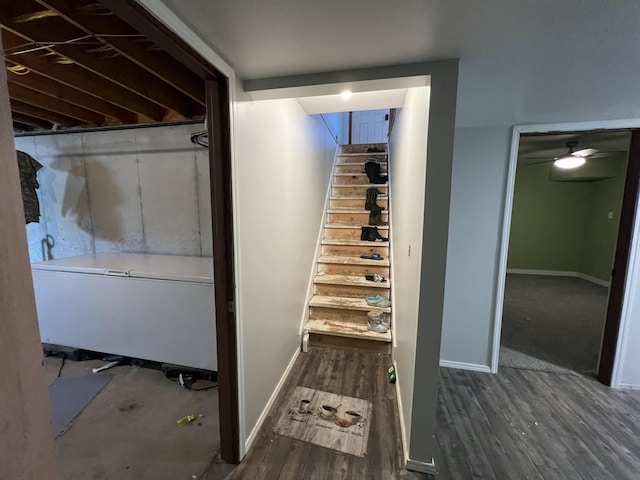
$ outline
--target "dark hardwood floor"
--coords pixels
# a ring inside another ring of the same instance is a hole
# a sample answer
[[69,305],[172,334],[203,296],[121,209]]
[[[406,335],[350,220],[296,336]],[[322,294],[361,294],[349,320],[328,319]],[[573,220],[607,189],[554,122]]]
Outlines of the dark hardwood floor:
[[[436,437],[436,464],[440,480],[562,480],[568,479],[619,480],[640,480],[640,391],[610,389],[587,376],[502,368],[498,375],[461,370],[441,368]],[[357,480],[430,479],[434,478],[403,470],[395,387],[388,383],[387,372],[391,357],[369,352],[313,348],[308,354],[301,354],[247,457],[226,479]],[[368,399],[373,402],[373,416],[367,455],[359,458],[274,434],[272,430],[290,394],[297,385]],[[206,480],[224,479],[229,466],[212,465]]]
[[442,368],[441,373],[436,439],[438,450],[436,460],[440,478],[453,480],[482,479],[508,480],[517,479],[562,479],[640,480],[640,391],[614,390],[600,384],[592,378],[576,374],[562,374],[503,368],[498,375]]
[[[310,348],[309,353],[300,355],[281,392],[248,454],[239,466],[226,478],[230,480],[251,479],[265,479],[269,480],[286,479],[298,480],[355,479],[426,479],[430,477],[405,471],[402,467],[402,449],[395,386],[388,382],[387,370],[391,363],[390,356],[365,351],[322,348]],[[354,397],[370,400],[373,404],[371,424],[367,454],[363,458],[344,454],[308,443],[277,435],[272,431],[294,388],[298,385]],[[208,480],[214,478],[214,465],[211,473],[204,477]]]

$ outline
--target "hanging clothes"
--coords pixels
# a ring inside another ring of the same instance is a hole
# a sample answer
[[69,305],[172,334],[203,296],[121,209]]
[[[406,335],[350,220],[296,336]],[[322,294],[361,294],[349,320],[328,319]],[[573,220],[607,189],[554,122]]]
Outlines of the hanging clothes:
[[40,214],[40,210],[39,203],[36,191],[39,187],[37,179],[37,173],[43,166],[31,156],[24,152],[17,151],[17,155],[20,177],[25,217],[25,223],[39,222]]

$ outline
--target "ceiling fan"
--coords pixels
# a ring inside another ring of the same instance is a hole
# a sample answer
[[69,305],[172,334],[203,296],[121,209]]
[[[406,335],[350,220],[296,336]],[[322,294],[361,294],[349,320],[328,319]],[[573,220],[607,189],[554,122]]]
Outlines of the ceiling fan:
[[[539,161],[527,162],[528,165],[550,162],[554,161],[554,166],[563,169],[570,169],[577,168],[585,164],[587,158],[597,158],[610,157],[624,152],[620,151],[602,152],[598,149],[590,148],[575,150],[578,144],[578,141],[567,141],[566,146],[568,150],[565,154],[553,158],[549,158]],[[522,160],[535,160],[538,158],[526,157]]]

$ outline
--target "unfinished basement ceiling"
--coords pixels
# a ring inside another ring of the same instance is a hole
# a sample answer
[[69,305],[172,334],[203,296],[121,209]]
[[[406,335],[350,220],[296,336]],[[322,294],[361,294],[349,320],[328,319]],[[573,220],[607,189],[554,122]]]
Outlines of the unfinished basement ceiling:
[[93,0],[0,0],[0,21],[14,128],[16,132],[85,128],[105,126],[143,124],[204,118],[206,112],[204,83],[201,79],[118,17],[103,4]]

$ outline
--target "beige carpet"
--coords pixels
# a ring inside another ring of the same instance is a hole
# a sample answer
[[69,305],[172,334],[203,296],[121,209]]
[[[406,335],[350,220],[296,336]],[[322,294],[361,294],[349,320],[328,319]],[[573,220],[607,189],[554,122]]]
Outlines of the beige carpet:
[[370,425],[372,403],[366,400],[350,397],[298,386],[291,397],[286,408],[284,408],[274,429],[274,433],[303,441],[351,455],[362,457],[366,454]]

